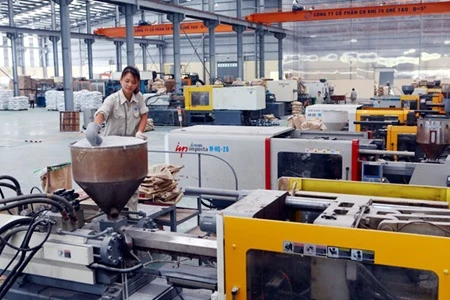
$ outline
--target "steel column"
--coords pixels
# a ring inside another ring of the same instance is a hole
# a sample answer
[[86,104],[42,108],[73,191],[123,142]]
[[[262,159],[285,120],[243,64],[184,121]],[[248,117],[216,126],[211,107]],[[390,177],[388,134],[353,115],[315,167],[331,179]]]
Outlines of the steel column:
[[[180,23],[184,18],[184,16],[180,14],[169,14],[168,18],[173,24],[173,35],[174,67],[174,74],[176,90],[181,89],[181,60],[180,56],[181,52],[181,48],[180,44],[181,40]],[[177,2],[179,0],[174,0]]]
[[121,72],[122,70],[122,48],[123,42],[119,41],[115,41],[114,43],[116,47],[116,70],[117,72]]
[[143,71],[147,71],[147,52],[148,44],[142,43],[140,45],[142,49],[143,68]]
[[[245,27],[241,26],[233,26],[233,30],[237,33],[237,57],[238,77],[242,80],[244,80],[244,70],[243,49],[243,32],[245,31]],[[237,18],[241,19],[242,17],[242,0],[237,0],[236,3],[236,14]]]
[[64,93],[65,111],[73,111],[74,109],[72,79],[73,81],[72,70],[71,47],[70,24],[69,4],[73,1],[71,0],[53,0],[60,5],[60,13],[61,35],[62,50],[63,68],[63,79]]
[[[53,49],[54,72],[55,77],[59,77],[59,67],[58,50],[58,46],[57,44],[59,40],[59,37],[51,36],[49,38],[52,43]],[[53,31],[57,30],[56,29],[56,16],[55,3],[52,1],[50,1],[51,7],[51,26]]]
[[159,70],[162,74],[164,71],[164,46],[162,45],[157,45],[159,54],[159,63],[160,67],[159,65],[160,70]]
[[[17,68],[18,64],[17,54],[16,39],[17,35],[15,34],[8,33],[7,36],[11,41],[11,45],[12,63],[13,78],[14,96],[19,96],[18,76],[18,72]],[[15,26],[14,21],[14,17],[13,2],[12,0],[8,0],[8,5],[9,25],[11,26]]]
[[125,14],[126,30],[126,43],[127,61],[127,65],[131,66],[135,66],[134,42],[134,24],[133,17],[137,10],[136,6],[131,4],[128,4],[123,7],[120,8],[122,14]]
[[18,58],[19,64],[22,68],[22,75],[26,75],[25,58],[25,54],[24,39],[24,35],[22,34],[20,34],[16,40],[16,44],[17,42],[19,43],[18,48],[18,54],[19,54]]
[[43,77],[46,78],[48,77],[47,71],[48,61],[48,49],[46,39],[47,38],[39,36],[39,40],[40,46],[40,51],[41,65],[43,68]]
[[[87,46],[87,55],[88,67],[89,79],[93,79],[93,61],[92,44],[96,41],[93,39],[86,39],[84,40]],[[88,34],[91,34],[91,21],[90,4],[90,0],[86,0],[86,30]]]
[[282,80],[283,78],[283,40],[286,36],[286,34],[280,33],[275,33],[274,36],[278,41],[278,74],[279,80]]
[[3,50],[4,62],[3,62],[5,67],[9,67],[9,52],[8,41],[8,37],[4,36],[3,39]]
[[259,40],[259,78],[264,78],[265,76],[265,32],[264,30],[258,30]]
[[242,0],[236,0],[236,14],[237,18],[241,19],[242,17]]
[[244,68],[243,49],[243,32],[245,31],[245,27],[241,26],[233,26],[233,30],[237,33],[237,60],[238,72],[238,76],[242,81],[244,78]]
[[210,77],[210,83],[213,84],[215,79],[217,78],[216,67],[215,45],[215,29],[218,25],[219,23],[215,21],[206,21],[204,22],[205,26],[209,29],[208,37],[209,41],[209,47]]

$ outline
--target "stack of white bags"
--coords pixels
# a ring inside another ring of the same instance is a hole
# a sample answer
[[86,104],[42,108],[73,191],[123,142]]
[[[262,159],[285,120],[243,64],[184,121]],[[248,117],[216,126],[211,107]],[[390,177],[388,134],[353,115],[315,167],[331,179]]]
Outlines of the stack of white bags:
[[[103,98],[101,93],[96,91],[92,92],[85,90],[74,92],[74,111],[81,111],[84,109],[97,109],[101,106]],[[46,106],[48,110],[52,110],[65,111],[64,92],[62,91],[48,91],[45,93],[46,101]]]
[[11,97],[8,102],[8,108],[6,109],[14,111],[24,110],[28,109],[29,98],[25,96],[18,96],[16,97]]
[[13,97],[13,91],[11,90],[0,90],[0,110],[4,110],[8,109],[8,105],[9,99]]
[[47,110],[57,110],[57,98],[62,97],[64,100],[64,93],[63,91],[59,91],[49,90],[51,91],[46,91],[45,94],[46,106]]

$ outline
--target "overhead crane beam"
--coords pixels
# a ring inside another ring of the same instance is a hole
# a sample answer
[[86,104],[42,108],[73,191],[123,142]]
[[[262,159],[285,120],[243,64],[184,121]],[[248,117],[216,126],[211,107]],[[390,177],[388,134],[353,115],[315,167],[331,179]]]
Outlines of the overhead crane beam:
[[371,18],[394,17],[412,16],[416,15],[445,14],[450,13],[450,1],[442,2],[430,2],[422,3],[400,4],[390,4],[374,6],[359,6],[343,8],[321,9],[281,12],[273,12],[259,13],[251,14],[245,18],[249,21],[269,25],[269,24],[285,22],[298,22],[321,21],[344,19]]
[[[173,23],[169,23],[165,24],[143,25],[134,27],[134,36],[152,36],[173,35]],[[186,22],[181,24],[181,29],[188,34],[199,34],[208,33],[208,29],[203,22]],[[113,27],[111,28],[100,28],[95,30],[93,34],[100,35],[111,37],[116,37],[118,38],[125,37],[126,33],[126,27]],[[232,26],[224,24],[220,24],[215,28],[215,32],[233,32]]]
[[135,5],[141,9],[152,11],[165,14],[179,14],[184,15],[185,18],[190,18],[205,21],[217,21],[219,24],[236,25],[242,26],[253,29],[261,29],[273,33],[286,33],[286,30],[280,27],[270,26],[266,26],[242,19],[231,17],[197,9],[187,7],[180,5],[176,5],[157,0],[97,0],[97,2],[103,2],[118,5],[130,4]]
[[[4,26],[0,26],[0,32],[12,33],[15,34],[22,33],[29,34],[33,34],[41,36],[56,37],[60,37],[62,32],[54,30],[35,29],[18,27]],[[80,33],[71,32],[71,38],[76,39],[100,39],[116,41],[125,42],[125,38],[115,37],[105,37],[92,34]],[[166,45],[165,41],[157,39],[144,39],[138,38],[140,39],[134,39],[134,42],[139,44],[142,43],[152,44],[159,45]]]

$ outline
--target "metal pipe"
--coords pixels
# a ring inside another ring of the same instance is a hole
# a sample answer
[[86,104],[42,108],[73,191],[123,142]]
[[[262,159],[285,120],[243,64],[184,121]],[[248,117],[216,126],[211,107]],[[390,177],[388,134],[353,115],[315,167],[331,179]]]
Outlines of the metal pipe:
[[[19,96],[18,75],[18,67],[17,46],[16,41],[17,35],[14,33],[10,34],[8,34],[7,37],[10,38],[11,42],[12,66],[13,74],[13,78],[14,96]],[[8,0],[8,5],[9,25],[13,27],[14,27],[14,15],[13,4],[12,0]]]
[[126,38],[127,60],[127,65],[130,66],[135,66],[134,44],[134,27],[133,16],[136,11],[134,5],[128,4],[130,5],[125,5],[125,9],[126,29]]
[[70,24],[69,3],[73,0],[59,0],[60,8],[61,37],[63,62],[63,83],[64,93],[65,111],[73,111],[74,109],[72,79],[73,81],[72,70],[71,45],[70,28]]
[[194,187],[186,187],[184,191],[184,195],[193,196],[209,195],[210,196],[218,196],[231,197],[236,198],[243,194],[242,192],[233,190],[221,189]]
[[264,30],[259,29],[259,49],[260,53],[259,58],[259,78],[264,78],[265,76],[265,34]]
[[243,45],[243,33],[245,30],[245,28],[241,26],[234,26],[233,28],[235,31],[237,35],[237,59],[238,73],[238,77],[242,80],[244,80],[244,72]]
[[142,43],[140,45],[142,49],[141,51],[142,51],[143,68],[143,71],[147,71],[147,46],[149,45]]
[[[58,47],[57,42],[58,44],[59,38],[57,37],[50,37],[50,41],[52,42],[53,50],[54,71],[55,77],[59,77],[59,66],[58,51]],[[55,4],[53,0],[50,1],[51,7],[51,26],[53,31],[57,30],[56,29],[56,15]]]
[[359,153],[362,154],[384,155],[388,155],[395,156],[393,155],[410,157],[415,157],[415,153],[414,152],[402,151],[395,151],[381,150],[363,149],[359,149]]
[[[93,60],[92,45],[95,41],[92,39],[85,39],[85,42],[87,46],[87,51],[88,69],[89,79],[93,79]],[[90,0],[86,0],[86,30],[88,34],[91,34],[91,17],[90,4]],[[80,59],[81,61],[81,56]]]
[[66,231],[59,228],[55,231],[59,234],[64,235],[68,235],[86,238],[87,239],[95,239],[112,233],[114,228],[110,227],[101,232],[94,234],[86,234],[74,232]]
[[215,29],[218,24],[216,22],[212,21],[207,21],[206,23],[209,30],[208,32],[209,46],[210,75],[210,83],[213,84],[215,79],[217,78],[216,68],[215,41]]
[[117,72],[121,72],[122,70],[122,48],[123,42],[119,41],[114,42],[114,43],[116,47],[116,70]]

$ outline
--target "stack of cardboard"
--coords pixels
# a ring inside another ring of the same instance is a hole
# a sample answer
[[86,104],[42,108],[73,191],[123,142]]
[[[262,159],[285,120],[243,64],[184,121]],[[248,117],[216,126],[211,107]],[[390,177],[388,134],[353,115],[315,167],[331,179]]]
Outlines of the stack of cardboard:
[[149,118],[147,121],[147,123],[146,127],[144,131],[145,132],[153,131],[154,129],[154,123],[153,119]]
[[294,101],[291,103],[292,107],[292,113],[293,115],[302,114],[303,112],[303,105],[301,102],[297,101]]
[[306,120],[305,116],[301,114],[298,114],[288,117],[287,122],[288,120],[287,126],[295,129],[308,130],[327,130],[327,127],[323,124],[322,120],[318,119],[310,120]]
[[[29,97],[30,94],[35,94],[37,83],[36,85],[36,80],[32,79],[31,76],[27,76],[23,75],[24,76],[19,76],[18,81],[19,91],[19,95],[22,96]],[[10,80],[9,87],[9,88],[13,90],[14,88],[14,84],[12,80]]]
[[180,201],[183,196],[183,194],[176,181],[175,176],[184,166],[176,166],[168,164],[159,164],[149,168],[148,174],[139,188],[139,201],[158,203],[157,204],[173,205]]

